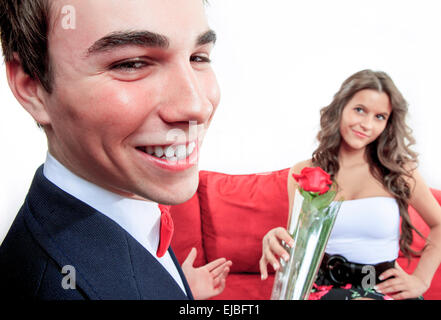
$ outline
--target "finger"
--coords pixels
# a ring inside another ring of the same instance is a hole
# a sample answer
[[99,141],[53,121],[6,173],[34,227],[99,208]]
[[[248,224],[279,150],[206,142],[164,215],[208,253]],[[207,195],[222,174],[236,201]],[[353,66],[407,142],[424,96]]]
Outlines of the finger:
[[206,268],[210,271],[220,266],[227,261],[226,258],[222,258],[224,257],[217,259],[205,265]]
[[226,269],[225,269],[223,274],[222,275],[220,282],[225,286],[226,280],[228,275],[230,271],[230,269],[228,268]]
[[403,282],[401,278],[391,278],[375,286],[375,290],[383,292],[383,291],[392,286],[400,285]]
[[402,283],[397,284],[391,285],[381,290],[376,290],[383,294],[392,294],[405,291],[408,289],[406,285]]
[[220,284],[222,279],[221,277],[216,277],[218,278],[214,278],[212,284],[213,288],[217,288]]
[[213,295],[217,295],[221,293],[224,289],[226,285],[226,280],[224,279],[222,279],[219,284],[219,285],[214,288],[214,292],[215,294]]
[[275,271],[278,271],[280,268],[279,260],[278,257],[275,256],[270,248],[266,248],[264,255],[267,262],[267,263],[271,264],[271,265]]
[[380,280],[384,280],[389,278],[393,276],[398,276],[399,270],[395,268],[391,268],[387,270],[380,274],[379,278]]
[[209,272],[211,273],[213,277],[216,277],[220,275],[224,272],[224,270],[228,268],[229,271],[229,266],[231,266],[232,265],[227,262],[229,261],[226,261],[226,262]]
[[264,256],[263,255],[259,261],[259,267],[261,275],[261,280],[266,280],[268,276],[267,267],[267,262]]
[[290,260],[289,259],[289,254],[286,250],[280,243],[277,239],[273,238],[272,237],[269,241],[269,248],[272,252],[274,254],[278,256],[283,258],[286,261]]
[[227,277],[230,270],[231,269],[227,268],[217,277],[213,279],[213,288],[215,288],[215,289],[222,285],[225,286],[225,282]]
[[275,239],[279,242],[283,241],[291,243],[292,242],[292,238],[291,238],[286,230],[287,229],[281,228],[283,227],[279,227],[269,231],[264,237],[263,240],[263,247],[264,247],[270,243],[273,239]]
[[223,279],[226,279],[230,271],[230,268],[227,268],[223,270],[223,272],[216,277],[215,276],[214,281],[215,285],[213,286],[217,286]]
[[226,267],[231,267],[232,265],[233,264],[231,260],[227,260],[229,261],[226,261],[222,264],[216,268],[214,269],[218,269],[220,268],[222,269]]
[[190,264],[188,265],[193,266],[195,259],[197,255],[197,249],[193,247],[190,252],[186,258],[183,263],[183,265],[186,264]]
[[276,236],[279,240],[283,240],[289,247],[293,247],[294,245],[294,241],[293,239],[286,229],[280,227],[275,230],[275,234]]

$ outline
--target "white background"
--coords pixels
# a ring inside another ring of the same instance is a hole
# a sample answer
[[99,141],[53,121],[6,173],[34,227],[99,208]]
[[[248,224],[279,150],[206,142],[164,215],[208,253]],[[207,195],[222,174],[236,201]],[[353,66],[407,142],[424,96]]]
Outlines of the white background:
[[[207,9],[210,24],[219,36],[212,56],[213,64],[222,92],[222,99],[205,141],[201,156],[200,169],[236,174],[262,172],[287,168],[299,161],[309,158],[316,145],[315,137],[319,127],[319,109],[329,103],[345,78],[358,71],[367,68],[385,71],[391,76],[409,103],[409,122],[417,142],[414,148],[420,155],[420,171],[429,186],[441,189],[440,147],[441,101],[440,91],[441,59],[441,0],[372,0],[368,1],[332,0],[299,1],[295,0],[210,0],[211,4]],[[7,86],[3,63],[0,69],[0,99],[2,114],[0,118],[0,242],[6,233],[27,192],[36,168],[44,161],[47,147],[44,133],[38,129],[31,118],[16,101]]]

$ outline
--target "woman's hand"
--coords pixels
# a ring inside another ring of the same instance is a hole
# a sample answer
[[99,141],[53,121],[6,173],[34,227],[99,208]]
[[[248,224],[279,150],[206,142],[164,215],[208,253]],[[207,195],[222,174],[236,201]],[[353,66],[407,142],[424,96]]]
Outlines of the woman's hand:
[[407,273],[396,263],[394,268],[389,269],[384,272],[379,276],[380,280],[391,278],[377,285],[374,289],[379,292],[383,294],[387,295],[393,299],[405,299],[416,298],[420,296],[427,291],[430,285],[425,282],[415,275],[411,275]]
[[286,229],[281,227],[278,227],[271,230],[264,236],[262,246],[262,256],[259,262],[259,264],[261,275],[261,279],[264,280],[268,278],[267,264],[270,263],[276,271],[281,267],[278,261],[281,256],[285,261],[289,261],[289,254],[284,248],[281,243],[282,239],[288,246],[293,247],[294,245],[294,241]]
[[224,258],[220,258],[196,269],[193,265],[197,254],[196,248],[192,248],[189,254],[181,266],[188,283],[191,289],[193,295],[196,300],[204,300],[215,296],[219,294],[224,290],[226,282],[226,278],[230,270],[232,263]]

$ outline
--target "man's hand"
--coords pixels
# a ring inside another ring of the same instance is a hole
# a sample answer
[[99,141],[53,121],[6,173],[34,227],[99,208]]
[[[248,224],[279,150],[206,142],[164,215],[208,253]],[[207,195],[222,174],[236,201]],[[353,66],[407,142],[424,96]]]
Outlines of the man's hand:
[[189,254],[181,266],[195,299],[198,300],[204,300],[215,296],[219,294],[224,290],[227,276],[230,270],[232,262],[222,258],[217,259],[199,268],[194,268],[193,264],[197,255],[197,251],[196,248],[192,248]]

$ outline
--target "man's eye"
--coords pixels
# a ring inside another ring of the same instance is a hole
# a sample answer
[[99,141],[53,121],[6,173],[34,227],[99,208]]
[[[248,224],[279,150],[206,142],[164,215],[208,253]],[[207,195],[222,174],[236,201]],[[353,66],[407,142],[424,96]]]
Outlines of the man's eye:
[[118,63],[114,65],[111,66],[111,70],[114,70],[129,71],[127,72],[139,70],[149,65],[149,64],[144,61],[126,61],[124,62]]
[[195,56],[191,56],[190,59],[191,62],[204,63],[210,63],[211,61],[209,57],[200,55],[193,55]]

